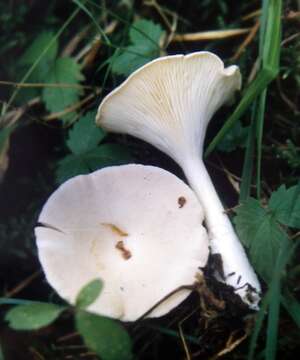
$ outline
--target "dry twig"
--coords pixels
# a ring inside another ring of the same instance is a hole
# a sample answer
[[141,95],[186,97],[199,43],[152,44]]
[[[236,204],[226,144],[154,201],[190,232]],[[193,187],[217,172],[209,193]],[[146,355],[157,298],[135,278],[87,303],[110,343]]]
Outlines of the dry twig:
[[260,25],[260,23],[258,19],[255,24],[251,29],[251,30],[240,46],[239,46],[237,50],[231,59],[232,60],[234,61],[238,59],[245,50],[248,45],[252,42],[256,35]]
[[242,17],[241,20],[244,21],[251,20],[249,19],[255,18],[261,15],[261,9],[258,9]]
[[250,32],[252,28],[245,28],[241,29],[221,30],[210,31],[206,31],[194,33],[180,34],[175,34],[173,37],[172,42],[185,42],[200,41],[217,40],[229,38],[246,34]]
[[89,102],[98,95],[99,95],[101,91],[100,89],[93,93],[92,93],[87,96],[83,99],[70,106],[62,111],[54,113],[52,113],[48,115],[43,117],[43,120],[47,121],[54,120],[58,119],[66,115],[75,111],[83,106]]
[[0,79],[0,85],[4,85],[11,86],[18,88],[46,88],[44,87],[51,88],[67,88],[86,89],[95,89],[95,87],[94,86],[90,86],[77,84],[57,83],[20,83],[9,81],[1,81]]
[[8,298],[16,295],[17,294],[29,285],[39,276],[40,276],[41,272],[39,269],[38,271],[36,271],[28,277],[20,282],[19,284],[12,289],[6,292],[4,296]]

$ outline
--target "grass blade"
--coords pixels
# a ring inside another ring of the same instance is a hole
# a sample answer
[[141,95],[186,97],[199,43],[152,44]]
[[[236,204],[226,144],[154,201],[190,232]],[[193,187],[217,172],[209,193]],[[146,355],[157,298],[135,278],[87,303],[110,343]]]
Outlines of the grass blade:
[[278,331],[278,326],[280,306],[280,291],[281,286],[280,281],[280,277],[277,279],[277,275],[270,288],[270,300],[268,316],[267,331],[266,333],[267,337],[266,341],[265,358],[267,360],[275,360],[276,356],[277,341]]
[[268,85],[272,81],[274,77],[273,73],[270,69],[266,69],[260,72],[256,78],[249,86],[245,92],[243,97],[231,116],[229,118],[211,142],[208,147],[205,153],[206,158],[215,148],[223,138],[236,122],[242,116],[257,97]]
[[[215,148],[235,123],[245,112],[251,104],[267,87],[272,80],[277,76],[279,69],[280,39],[281,35],[281,16],[282,0],[263,0],[263,8],[262,19],[263,27],[260,34],[260,39],[262,43],[260,43],[262,67],[256,78],[249,86],[240,102],[233,113],[212,141],[205,152],[205,156],[208,156]],[[262,124],[259,128],[263,128]]]
[[258,338],[263,325],[263,323],[269,303],[270,298],[270,294],[268,291],[267,293],[262,300],[262,304],[258,313],[257,316],[253,332],[250,341],[249,350],[247,358],[247,360],[254,360],[255,350]]
[[264,123],[265,107],[266,101],[267,89],[265,89],[260,96],[258,100],[258,109],[256,117],[256,128],[257,150],[257,154],[256,175],[256,179],[257,197],[259,200],[261,193],[261,174],[262,152],[262,143],[263,135]]
[[253,107],[252,112],[251,126],[250,126],[247,140],[245,156],[243,167],[239,201],[241,203],[245,201],[249,197],[251,188],[251,184],[252,174],[254,159],[255,134],[255,123],[254,118],[256,111],[257,104],[255,102]]
[[278,327],[280,306],[281,294],[281,281],[282,275],[286,266],[288,262],[295,250],[297,243],[292,246],[290,242],[286,241],[288,242],[284,242],[281,249],[276,262],[272,279],[269,290],[270,296],[270,300],[268,317],[267,332],[267,336],[265,354],[265,360],[275,360],[276,358],[277,341],[278,333]]
[[19,305],[32,304],[38,302],[36,301],[27,300],[21,299],[9,298],[1,297],[0,300],[0,306],[3,305]]
[[281,301],[286,310],[289,314],[299,329],[300,327],[300,304],[296,298],[290,293],[287,291],[286,291],[282,294],[281,299]]
[[79,0],[72,0],[72,2],[76,4],[82,11],[86,13],[89,18],[91,19],[98,30],[100,34],[108,45],[111,45],[111,43],[109,39],[102,28],[100,26],[98,23],[98,22],[93,15],[84,4],[87,1],[82,2]]

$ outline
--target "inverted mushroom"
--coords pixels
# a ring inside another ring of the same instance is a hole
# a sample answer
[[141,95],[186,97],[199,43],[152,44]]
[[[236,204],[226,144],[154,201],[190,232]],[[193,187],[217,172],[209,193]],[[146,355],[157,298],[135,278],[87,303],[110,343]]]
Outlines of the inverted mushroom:
[[[208,236],[202,224],[204,216],[202,208],[192,190],[176,176],[162,169],[150,166],[134,165],[125,165],[105,168],[90,174],[75,177],[63,184],[53,193],[44,206],[38,220],[41,225],[35,229],[39,258],[48,281],[61,297],[73,304],[80,289],[92,279],[101,278],[104,283],[103,291],[97,300],[88,309],[93,312],[127,321],[135,321],[168,294],[180,286],[193,284],[200,267],[205,267],[208,256]],[[148,316],[153,317],[163,316],[189,296],[190,291],[185,289],[177,292],[152,311]]]
[[157,59],[147,64],[132,74],[126,81],[104,98],[99,107],[96,120],[97,124],[109,131],[126,133],[135,136],[152,144],[170,156],[182,167],[189,183],[197,195],[204,209],[205,215],[205,221],[208,228],[212,252],[221,255],[225,277],[224,282],[234,287],[236,293],[252,308],[256,308],[260,297],[260,285],[256,275],[247,258],[246,254],[237,237],[230,221],[225,213],[224,209],[202,160],[204,140],[207,126],[211,118],[218,108],[232,97],[234,92],[241,87],[241,76],[237,65],[226,68],[220,58],[209,52],[198,52],[186,56],[182,55],[168,56]]

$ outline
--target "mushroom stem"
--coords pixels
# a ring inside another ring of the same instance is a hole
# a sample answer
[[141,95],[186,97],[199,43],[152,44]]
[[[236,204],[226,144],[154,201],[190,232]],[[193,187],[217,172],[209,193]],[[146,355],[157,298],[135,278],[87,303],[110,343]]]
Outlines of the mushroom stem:
[[202,159],[194,158],[182,162],[183,169],[187,179],[191,187],[194,191],[203,207],[205,215],[205,222],[208,230],[212,254],[220,254],[222,260],[224,279],[220,276],[218,278],[234,288],[236,293],[252,308],[256,309],[260,298],[259,294],[261,290],[258,279],[237,236],[220,200]]

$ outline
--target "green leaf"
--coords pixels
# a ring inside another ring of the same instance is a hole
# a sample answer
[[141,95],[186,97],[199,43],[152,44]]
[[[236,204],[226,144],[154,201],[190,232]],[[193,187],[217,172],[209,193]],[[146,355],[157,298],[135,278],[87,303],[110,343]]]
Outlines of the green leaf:
[[272,213],[261,206],[259,202],[252,198],[250,198],[236,210],[237,215],[234,219],[239,236],[242,242],[249,250],[250,257],[253,264],[258,273],[268,282],[272,276],[274,265],[281,247],[287,241],[287,236],[278,225]]
[[117,144],[104,144],[99,146],[91,151],[85,154],[85,158],[84,159],[89,168],[93,171],[103,167],[111,165],[118,165],[122,164],[127,163],[132,160],[130,153],[127,147]]
[[60,184],[73,177],[79,175],[87,174],[91,171],[90,170],[88,166],[85,162],[84,159],[79,156],[78,156],[71,154],[72,155],[68,155],[62,159],[58,162],[55,175],[56,175],[56,181],[59,185]]
[[103,282],[99,279],[95,279],[90,282],[85,286],[82,288],[78,295],[76,299],[76,307],[83,309],[87,308],[90,305],[97,299],[100,294],[103,287]]
[[218,145],[217,148],[222,151],[226,152],[230,152],[234,150],[238,147],[245,147],[249,130],[249,127],[243,127],[241,123],[241,122],[238,121],[224,137]]
[[[31,45],[27,49],[24,54],[20,57],[19,65],[23,67],[27,67],[32,65],[40,55],[42,51],[46,48],[55,35],[51,32],[45,31],[38,35]],[[37,65],[30,77],[29,82],[45,82],[45,77],[47,74],[57,55],[58,47],[58,42],[56,39],[50,47],[46,52],[43,57]]]
[[36,330],[40,328],[48,325],[58,318],[61,313],[65,310],[65,307],[59,306],[54,304],[46,303],[35,303],[31,304],[20,305],[13,308],[6,313],[5,320],[9,322],[9,326],[16,330]]
[[[26,50],[22,56],[19,63],[29,65],[33,64],[36,59],[40,54],[44,47],[45,48],[46,48],[48,44],[49,44],[53,37],[53,33],[48,31],[45,31],[38,35],[33,42]],[[48,49],[44,56],[48,59],[50,59],[54,60],[57,54],[58,47],[58,43],[54,42],[52,46]]]
[[280,147],[278,147],[274,150],[277,152],[278,156],[285,160],[292,169],[296,169],[300,168],[300,148],[293,143],[289,138],[286,142],[286,147],[285,145],[283,149]]
[[112,64],[112,71],[117,74],[127,76],[135,70],[153,59],[159,56],[160,52],[159,41],[164,33],[160,25],[155,24],[151,21],[142,19],[134,22],[130,29],[129,34],[131,45],[128,46],[123,50],[113,56],[111,60]]
[[106,135],[104,131],[100,128],[96,126],[95,121],[95,112],[88,112],[85,116],[81,117],[79,121],[75,123],[72,129],[68,132],[69,137],[67,141],[67,145],[72,152],[77,155],[82,154],[94,148],[103,140]]
[[76,312],[76,325],[77,329],[83,338],[85,343],[90,349],[94,351],[104,360],[128,360],[133,358],[132,353],[132,349],[131,340],[128,334],[122,326],[117,322],[109,318],[88,313],[83,311]]
[[158,45],[161,37],[163,33],[163,31],[160,25],[156,24],[151,21],[143,19],[134,22],[130,29],[129,33],[129,37],[132,43],[135,44],[139,44],[147,42],[152,45],[153,48],[157,48],[159,51],[159,47]]
[[[45,83],[58,84],[78,85],[81,80],[83,80],[83,76],[80,71],[80,66],[74,59],[66,57],[57,59],[53,66],[52,66],[45,79]],[[45,103],[47,109],[51,112],[58,112],[62,111],[68,107],[68,106],[72,105],[78,101],[81,94],[81,89],[74,87],[47,87],[43,89],[42,98]]]
[[58,166],[56,170],[56,181],[60,184],[72,177],[83,174],[87,174],[92,171],[94,171],[103,167],[111,165],[117,165],[129,162],[132,159],[128,150],[126,147],[118,144],[103,144],[83,154],[77,155],[72,154],[67,156],[58,162]]
[[155,50],[149,51],[148,47],[143,44],[138,45],[133,45],[129,46],[122,52],[118,55],[114,56],[112,60],[112,70],[115,74],[128,76],[134,71],[145,64],[153,59],[158,56],[157,51]]
[[269,202],[269,206],[273,211],[275,216],[278,221],[285,225],[296,228],[300,228],[300,185],[293,186],[287,189],[285,185],[281,185],[277,191],[273,192]]

